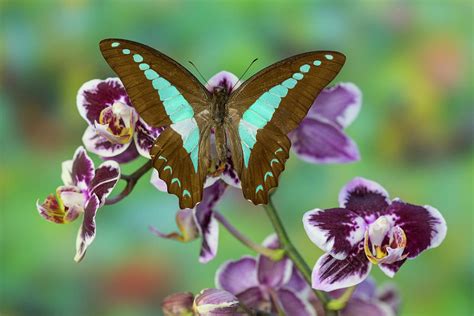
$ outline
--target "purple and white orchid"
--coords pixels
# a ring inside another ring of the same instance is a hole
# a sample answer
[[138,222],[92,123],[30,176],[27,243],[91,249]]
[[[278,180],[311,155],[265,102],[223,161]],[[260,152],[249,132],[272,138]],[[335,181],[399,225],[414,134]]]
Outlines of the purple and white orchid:
[[178,211],[176,217],[177,226],[180,232],[165,234],[152,227],[149,229],[158,237],[177,240],[183,242],[188,242],[196,239],[200,236],[202,237],[201,248],[199,260],[202,263],[206,263],[213,259],[217,253],[218,244],[219,226],[217,221],[214,216],[214,207],[221,198],[225,191],[227,184],[220,180],[203,190],[203,200],[193,209],[183,209]]
[[149,151],[153,143],[160,133],[161,129],[149,127],[141,118],[133,107],[122,83],[118,78],[109,78],[104,80],[94,79],[83,84],[79,90],[77,96],[77,105],[80,115],[85,119],[89,126],[87,128],[83,136],[83,142],[87,150],[107,159],[112,159],[122,163],[130,161],[138,157],[139,154],[146,158],[150,159]]
[[325,209],[316,209],[306,212],[303,218],[304,227],[309,238],[320,248],[326,252],[317,262],[313,270],[312,285],[314,289],[329,291],[352,286],[361,283],[369,274],[372,264],[379,265],[383,272],[390,277],[394,276],[406,259],[412,259],[419,255],[422,251],[439,246],[446,236],[447,228],[445,220],[438,210],[430,206],[420,206],[406,203],[399,199],[390,200],[387,192],[380,184],[363,178],[357,177],[344,186],[339,195],[339,208]]
[[56,189],[56,194],[50,194],[41,205],[37,200],[37,208],[41,216],[47,220],[56,223],[63,224],[71,222],[78,218],[79,215],[84,214],[83,221],[77,236],[75,261],[80,261],[83,257],[88,247],[95,238],[96,230],[95,218],[98,208],[104,204],[107,197],[113,189],[120,178],[120,169],[118,164],[114,161],[104,161],[96,170],[93,162],[87,154],[83,147],[79,147],[76,151],[72,160],[67,160],[62,163],[62,172],[61,176],[64,184]]
[[[273,312],[282,311],[287,315],[296,315],[301,316],[312,315],[316,315],[316,310],[312,303],[316,298],[308,285],[294,266],[292,262],[286,257],[279,261],[274,261],[260,254],[257,258],[245,256],[238,260],[234,261],[228,261],[220,267],[216,274],[216,287],[227,291],[235,295],[244,305],[253,309],[265,312]],[[280,246],[276,235],[271,235],[264,241],[263,245],[269,248],[276,249]]]

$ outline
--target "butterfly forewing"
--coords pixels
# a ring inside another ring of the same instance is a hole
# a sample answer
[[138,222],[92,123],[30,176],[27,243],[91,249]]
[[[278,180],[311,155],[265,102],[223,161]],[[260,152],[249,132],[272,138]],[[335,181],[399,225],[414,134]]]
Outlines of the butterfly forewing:
[[288,159],[290,144],[287,134],[299,125],[321,90],[328,85],[341,69],[345,61],[345,56],[340,53],[329,51],[307,53],[291,57],[266,68],[255,75],[243,84],[231,96],[228,103],[230,116],[229,131],[231,142],[233,162],[241,179],[244,196],[256,204],[266,204],[268,200],[268,191],[278,185],[278,177],[284,169],[284,163]]
[[152,157],[154,166],[158,170],[160,178],[167,183],[168,192],[178,196],[181,208],[192,208],[201,200],[203,185],[207,174],[209,159],[209,122],[207,114],[210,94],[198,80],[188,71],[171,58],[143,44],[121,39],[107,39],[100,42],[101,52],[108,63],[120,78],[124,85],[133,105],[141,117],[150,125],[154,127],[166,127],[156,141],[150,153]]

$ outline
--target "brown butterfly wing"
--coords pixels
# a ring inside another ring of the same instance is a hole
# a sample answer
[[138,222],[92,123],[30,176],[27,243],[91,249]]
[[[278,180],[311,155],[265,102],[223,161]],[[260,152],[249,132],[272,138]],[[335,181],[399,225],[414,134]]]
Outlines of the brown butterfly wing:
[[203,185],[207,174],[209,160],[209,124],[208,106],[210,99],[210,94],[198,80],[188,71],[174,60],[150,47],[139,43],[120,39],[107,39],[100,42],[100,49],[105,59],[122,81],[134,107],[142,118],[150,125],[154,127],[167,127],[157,139],[150,153],[152,157],[154,167],[158,170],[160,178],[165,181],[169,192],[178,196],[181,208],[193,208],[202,198]]
[[233,153],[232,157],[234,165],[242,182],[243,195],[255,204],[268,204],[268,191],[278,185],[278,177],[284,169],[284,165],[289,156],[290,141],[286,135],[298,126],[307,113],[320,91],[329,84],[341,69],[345,61],[345,56],[340,53],[328,51],[306,53],[288,58],[264,69],[242,84],[231,96],[228,103],[230,116],[228,131]]

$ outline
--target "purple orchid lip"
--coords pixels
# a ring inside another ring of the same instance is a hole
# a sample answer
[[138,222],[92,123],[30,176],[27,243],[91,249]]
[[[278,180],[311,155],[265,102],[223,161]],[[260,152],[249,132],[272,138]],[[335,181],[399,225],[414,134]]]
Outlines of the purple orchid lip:
[[368,276],[372,264],[378,265],[385,274],[392,278],[406,260],[414,258],[424,250],[437,247],[446,236],[446,222],[440,213],[435,209],[429,206],[419,206],[406,203],[398,199],[390,201],[387,192],[380,184],[363,178],[357,177],[344,186],[339,195],[339,208],[321,210],[317,209],[306,212],[303,218],[304,227],[310,240],[327,253],[317,261],[313,274],[313,288],[325,291],[329,291],[358,284]]

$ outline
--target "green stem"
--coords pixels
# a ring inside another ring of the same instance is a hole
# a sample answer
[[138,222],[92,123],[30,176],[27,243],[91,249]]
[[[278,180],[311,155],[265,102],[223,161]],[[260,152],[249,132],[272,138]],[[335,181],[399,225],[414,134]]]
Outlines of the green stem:
[[271,249],[254,242],[244,235],[233,226],[227,220],[223,215],[216,211],[215,210],[214,215],[215,219],[223,225],[229,232],[231,234],[244,245],[258,253],[270,258],[275,261],[281,260],[285,254],[285,249]]
[[[266,205],[264,205],[266,212],[277,234],[282,247],[282,248],[286,250],[288,256],[293,262],[295,266],[300,272],[308,284],[311,286],[311,269],[304,260],[300,254],[294,246],[290,240],[288,235],[282,223],[270,197],[269,203]],[[314,290],[314,292],[324,306],[328,302],[328,298],[327,294],[321,291]]]
[[326,305],[329,310],[333,310],[335,311],[342,310],[347,304],[347,303],[351,297],[356,288],[356,286],[352,286],[352,287],[347,288],[344,292],[339,298],[330,300]]

